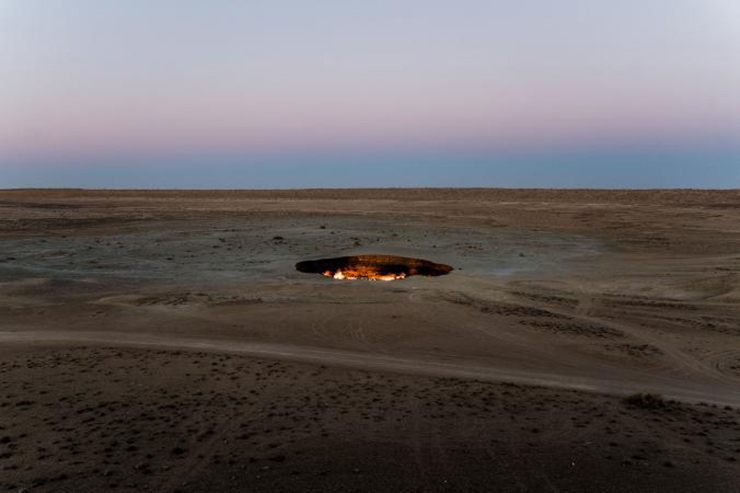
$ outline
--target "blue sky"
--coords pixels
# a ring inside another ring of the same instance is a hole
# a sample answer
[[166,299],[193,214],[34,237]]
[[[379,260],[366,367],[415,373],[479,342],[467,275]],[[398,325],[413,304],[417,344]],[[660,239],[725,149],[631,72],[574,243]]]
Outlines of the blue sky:
[[276,0],[268,1],[4,0],[0,12],[0,187],[209,188],[249,188],[410,186],[579,187],[740,187],[740,2],[733,0],[566,1],[426,0],[356,2]]

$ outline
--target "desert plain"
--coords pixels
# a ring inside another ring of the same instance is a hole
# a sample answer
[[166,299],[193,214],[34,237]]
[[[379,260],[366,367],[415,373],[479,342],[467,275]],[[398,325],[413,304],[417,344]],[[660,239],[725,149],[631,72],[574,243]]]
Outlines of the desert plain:
[[[462,491],[737,492],[740,482],[740,191],[642,190],[367,189],[363,190],[202,191],[0,190],[0,491],[98,492],[103,491]],[[296,262],[358,254],[387,254],[421,258],[455,267],[449,275],[389,281],[339,280],[295,270]]]

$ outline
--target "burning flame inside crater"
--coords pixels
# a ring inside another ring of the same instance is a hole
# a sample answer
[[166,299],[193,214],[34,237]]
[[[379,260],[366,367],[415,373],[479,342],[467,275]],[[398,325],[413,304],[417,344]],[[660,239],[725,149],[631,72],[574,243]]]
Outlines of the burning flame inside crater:
[[334,272],[328,270],[323,272],[322,274],[327,277],[331,277],[338,280],[355,280],[362,279],[369,280],[390,281],[407,278],[405,273],[391,274],[378,273],[376,269],[366,268],[356,268],[354,269],[348,269],[344,270],[340,269]]
[[387,281],[400,280],[412,276],[438,276],[447,274],[453,270],[451,266],[436,263],[421,259],[388,255],[362,255],[297,262],[296,269],[301,272],[318,274],[338,280],[374,280]]

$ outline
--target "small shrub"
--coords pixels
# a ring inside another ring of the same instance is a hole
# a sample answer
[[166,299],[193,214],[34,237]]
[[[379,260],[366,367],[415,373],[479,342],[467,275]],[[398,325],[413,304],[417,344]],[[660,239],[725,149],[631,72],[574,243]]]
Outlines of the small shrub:
[[644,393],[639,393],[632,395],[625,398],[625,403],[631,406],[643,409],[657,410],[666,408],[672,405],[673,401],[666,400],[664,397],[658,394]]

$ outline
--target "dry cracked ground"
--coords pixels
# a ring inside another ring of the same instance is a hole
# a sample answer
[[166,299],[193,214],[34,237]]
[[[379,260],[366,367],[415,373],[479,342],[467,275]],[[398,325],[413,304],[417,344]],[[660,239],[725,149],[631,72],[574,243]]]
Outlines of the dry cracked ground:
[[[740,491],[740,192],[734,191],[396,190],[212,191],[0,190],[0,491],[475,491]],[[449,276],[415,277],[389,282],[343,281],[295,271],[295,262],[358,254],[387,254],[417,257],[455,266]]]

